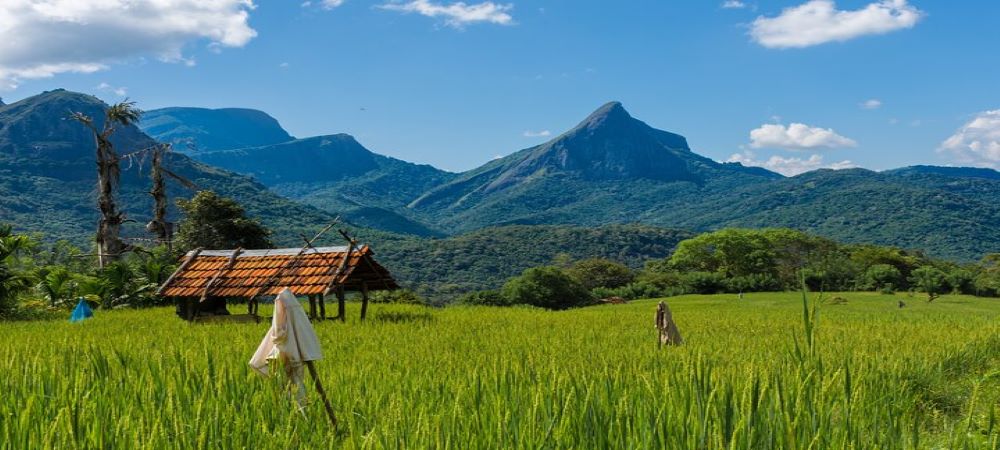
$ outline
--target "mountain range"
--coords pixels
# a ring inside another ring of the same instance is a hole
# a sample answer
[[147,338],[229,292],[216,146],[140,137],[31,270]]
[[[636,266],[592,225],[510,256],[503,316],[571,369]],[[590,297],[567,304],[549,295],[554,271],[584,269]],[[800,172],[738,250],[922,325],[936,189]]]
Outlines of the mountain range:
[[[359,224],[400,233],[434,237],[464,233],[492,226],[557,224],[583,226],[635,223],[699,231],[730,227],[792,227],[848,242],[869,242],[925,251],[934,256],[970,261],[1000,248],[1000,173],[989,169],[917,166],[879,172],[862,169],[819,170],[792,177],[734,163],[720,163],[695,153],[683,136],[655,128],[631,116],[620,102],[610,102],[600,107],[573,128],[540,145],[524,149],[462,173],[452,173],[375,154],[347,135],[322,136],[271,144],[256,141],[250,148],[198,152],[191,155],[205,163],[252,176],[283,196],[331,212],[340,213]],[[216,134],[229,135],[241,125],[217,123]],[[143,122],[143,128],[156,139],[168,140]],[[182,136],[183,121],[168,136]]]
[[[665,257],[680,240],[697,232],[725,227],[792,227],[848,242],[868,242],[923,250],[933,256],[969,261],[1000,249],[1000,173],[987,169],[916,166],[881,172],[860,169],[815,171],[789,178],[763,169],[713,161],[695,153],[683,135],[659,130],[631,116],[620,103],[612,102],[599,107],[576,126],[545,143],[515,152],[467,172],[454,173],[373,153],[346,133],[295,139],[265,112],[241,109],[170,108],[148,112],[138,127],[124,127],[115,134],[116,148],[124,154],[169,141],[176,150],[168,154],[167,167],[205,188],[236,199],[273,231],[278,244],[292,246],[340,214],[361,238],[374,244],[380,259],[405,284],[428,292],[453,294],[474,289],[496,287],[503,279],[533,265],[549,263],[561,252],[574,257],[603,256],[636,266],[646,259]],[[95,97],[57,89],[0,107],[0,222],[12,223],[19,231],[41,232],[45,240],[66,239],[87,246],[96,225],[94,139],[84,127],[68,118],[71,111],[99,118],[107,106]],[[147,237],[141,226],[152,214],[147,160],[134,158],[123,161],[120,198],[127,217],[136,220],[125,229],[125,236]],[[171,198],[185,198],[194,193],[179,186],[169,185]]]

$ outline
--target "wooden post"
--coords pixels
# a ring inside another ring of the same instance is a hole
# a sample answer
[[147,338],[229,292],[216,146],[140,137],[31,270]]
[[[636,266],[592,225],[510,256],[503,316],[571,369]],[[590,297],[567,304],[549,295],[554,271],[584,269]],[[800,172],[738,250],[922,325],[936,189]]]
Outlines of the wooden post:
[[346,308],[344,288],[343,285],[339,285],[336,289],[336,296],[338,300],[338,317],[342,322],[346,320]]
[[316,300],[314,295],[308,295],[309,307],[310,307],[309,318],[312,319],[317,319],[317,307]]
[[325,302],[325,296],[321,294],[317,294],[316,296],[319,304],[319,309],[321,321],[326,319]]
[[186,309],[186,315],[188,321],[193,321],[196,315],[195,303],[193,298],[189,297],[185,297]]
[[366,318],[369,301],[369,292],[367,282],[361,282],[361,290],[362,300],[361,313],[360,317],[363,322]]
[[328,416],[334,429],[337,427],[337,420],[331,404],[330,403],[323,388],[319,377],[312,361],[306,361],[305,363],[315,383],[317,391],[322,399]]

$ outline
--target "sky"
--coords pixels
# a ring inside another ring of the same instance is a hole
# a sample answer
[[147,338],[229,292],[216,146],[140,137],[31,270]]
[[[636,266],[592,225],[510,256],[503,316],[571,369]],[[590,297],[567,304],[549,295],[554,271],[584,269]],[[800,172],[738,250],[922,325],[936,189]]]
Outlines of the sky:
[[3,0],[0,4],[0,97],[9,103],[56,87],[93,94],[111,103],[127,97],[146,110],[169,106],[246,107],[267,111],[297,138],[347,132],[375,152],[452,171],[468,170],[500,156],[547,141],[564,132],[607,101],[619,100],[633,116],[655,127],[685,135],[694,151],[717,160],[759,165],[789,175],[818,168],[862,167],[879,170],[918,164],[1000,167],[1000,58],[995,57],[1000,46],[1000,2],[993,0],[771,0],[621,0],[482,1],[418,0]]

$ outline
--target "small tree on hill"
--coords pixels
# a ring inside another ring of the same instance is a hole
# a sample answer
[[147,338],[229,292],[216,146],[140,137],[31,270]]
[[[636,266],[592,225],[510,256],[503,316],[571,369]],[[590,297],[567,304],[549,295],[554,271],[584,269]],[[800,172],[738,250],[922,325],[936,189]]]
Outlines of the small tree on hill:
[[616,288],[624,286],[634,281],[635,276],[630,268],[622,264],[602,258],[592,258],[579,261],[574,264],[568,269],[567,273],[583,285],[590,290],[600,287],[607,288]]
[[866,289],[874,290],[878,291],[887,288],[891,288],[898,287],[902,278],[901,272],[894,266],[887,264],[875,264],[868,268],[863,275],[863,282]]
[[928,303],[934,300],[944,291],[946,275],[940,270],[930,266],[922,266],[913,270],[910,279],[911,283],[922,291],[928,294]]
[[251,249],[270,248],[274,246],[269,238],[271,232],[256,220],[246,217],[244,209],[234,200],[220,196],[211,191],[200,191],[190,200],[181,199],[176,202],[186,217],[181,221],[176,238],[177,248],[184,251],[196,248],[215,249],[225,249],[238,248]]
[[592,304],[594,300],[593,296],[589,290],[562,270],[555,267],[538,267],[528,269],[519,276],[508,281],[502,288],[501,294],[509,300],[511,304],[527,304],[550,309],[564,309]]

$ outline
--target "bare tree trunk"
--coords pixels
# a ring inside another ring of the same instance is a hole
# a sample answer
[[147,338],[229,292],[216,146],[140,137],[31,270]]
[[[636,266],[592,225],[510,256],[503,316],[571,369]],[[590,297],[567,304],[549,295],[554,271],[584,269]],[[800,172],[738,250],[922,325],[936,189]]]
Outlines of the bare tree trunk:
[[99,267],[103,268],[112,262],[118,260],[128,246],[119,238],[120,226],[124,220],[122,215],[117,209],[114,197],[114,190],[119,174],[119,160],[107,135],[103,133],[95,133],[97,141],[98,191],[98,204],[101,215],[98,226],[96,238],[99,258]]
[[159,243],[167,245],[168,251],[172,251],[172,232],[173,224],[166,222],[167,206],[167,197],[162,167],[164,152],[164,148],[156,148],[153,152],[151,175],[152,181],[152,187],[150,194],[154,200],[154,217],[152,221],[148,223],[146,227],[148,231],[155,234]]

